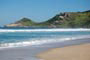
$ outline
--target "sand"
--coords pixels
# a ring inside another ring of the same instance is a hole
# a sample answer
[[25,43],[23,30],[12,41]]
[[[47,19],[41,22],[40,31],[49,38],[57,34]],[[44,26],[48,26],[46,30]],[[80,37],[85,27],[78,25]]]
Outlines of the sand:
[[47,51],[41,53],[36,56],[43,60],[90,60],[90,43],[86,43],[88,44],[83,44],[79,45],[71,46],[61,48],[57,48],[51,49]]

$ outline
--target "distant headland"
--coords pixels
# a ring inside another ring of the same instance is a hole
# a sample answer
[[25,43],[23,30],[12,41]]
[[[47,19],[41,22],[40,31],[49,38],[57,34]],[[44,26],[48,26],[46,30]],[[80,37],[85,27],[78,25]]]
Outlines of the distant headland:
[[22,18],[21,20],[17,21],[14,23],[8,24],[3,26],[6,27],[42,27],[55,28],[90,28],[90,10],[86,11],[80,12],[66,12],[60,13],[58,14],[46,21],[45,22],[37,23],[30,19],[26,18]]

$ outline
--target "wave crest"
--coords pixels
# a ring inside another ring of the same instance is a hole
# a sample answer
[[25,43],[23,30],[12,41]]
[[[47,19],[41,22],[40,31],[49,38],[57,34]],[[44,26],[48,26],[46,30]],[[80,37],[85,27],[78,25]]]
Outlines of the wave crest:
[[18,30],[12,29],[0,29],[0,32],[35,32],[40,31],[41,32],[42,31],[47,32],[48,31],[52,32],[59,31],[90,31],[90,29],[86,29],[80,28],[78,29],[16,29]]
[[28,46],[39,45],[47,43],[53,43],[58,42],[62,42],[70,40],[75,40],[87,38],[90,38],[89,36],[84,36],[80,37],[71,37],[63,38],[51,39],[38,40],[26,41],[14,43],[6,43],[0,44],[0,49],[4,48],[8,48],[17,47]]

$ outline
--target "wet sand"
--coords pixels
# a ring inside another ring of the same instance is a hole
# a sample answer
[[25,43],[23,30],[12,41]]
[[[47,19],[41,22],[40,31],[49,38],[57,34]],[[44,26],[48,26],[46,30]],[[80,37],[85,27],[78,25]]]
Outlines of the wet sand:
[[90,43],[86,43],[88,44],[83,44],[79,45],[71,46],[61,48],[57,48],[51,49],[47,51],[40,53],[37,57],[41,58],[43,60],[90,60]]

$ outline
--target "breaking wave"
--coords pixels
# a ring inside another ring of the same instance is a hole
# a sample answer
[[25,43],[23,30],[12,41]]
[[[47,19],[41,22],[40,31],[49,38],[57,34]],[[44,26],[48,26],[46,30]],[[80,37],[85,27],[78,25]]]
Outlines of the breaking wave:
[[75,40],[87,38],[90,38],[90,35],[86,35],[88,36],[76,37],[72,37],[62,38],[50,39],[37,40],[26,41],[14,43],[6,43],[0,44],[0,49],[7,48],[17,47],[28,46],[41,45],[42,44],[49,43],[62,42],[70,40]]
[[38,31],[42,32],[45,31],[43,32],[51,31],[49,32],[61,31],[90,31],[90,29],[78,28],[76,29],[0,29],[0,32],[38,32]]

